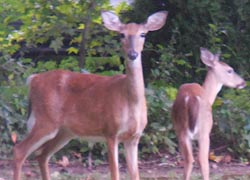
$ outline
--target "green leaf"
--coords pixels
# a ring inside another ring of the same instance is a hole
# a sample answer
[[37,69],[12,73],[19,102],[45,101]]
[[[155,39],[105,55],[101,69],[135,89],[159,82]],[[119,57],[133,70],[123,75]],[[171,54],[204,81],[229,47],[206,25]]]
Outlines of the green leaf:
[[61,37],[59,37],[54,40],[52,40],[49,47],[55,50],[56,54],[60,48],[61,48],[63,44],[63,40],[62,42],[63,38]]
[[217,30],[217,26],[214,24],[208,24],[208,26],[209,26],[211,30],[216,31]]
[[83,30],[85,28],[85,24],[81,23],[78,27],[79,30]]
[[68,54],[73,54],[71,53],[75,54],[78,54],[79,50],[78,49],[74,47],[71,47],[67,49]]

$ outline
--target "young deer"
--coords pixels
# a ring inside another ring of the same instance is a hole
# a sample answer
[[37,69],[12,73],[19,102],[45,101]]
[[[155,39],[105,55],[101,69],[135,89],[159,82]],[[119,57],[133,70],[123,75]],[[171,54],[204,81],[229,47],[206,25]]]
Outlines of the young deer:
[[31,153],[36,151],[37,157],[43,180],[50,180],[48,163],[51,156],[59,150],[73,138],[80,137],[90,141],[107,141],[109,161],[112,180],[119,180],[118,151],[118,145],[121,141],[124,145],[127,164],[131,180],[139,180],[138,161],[138,143],[141,135],[147,123],[147,114],[141,58],[145,36],[148,31],[154,31],[160,29],[165,23],[167,16],[167,11],[162,11],[149,16],[146,23],[140,24],[133,23],[123,24],[116,15],[110,12],[102,12],[102,16],[105,28],[121,33],[122,37],[122,45],[126,55],[126,75],[118,75],[109,77],[90,74],[84,74],[60,70],[56,70],[30,76],[28,80],[29,88],[29,103],[30,110],[28,124],[29,134],[23,141],[14,147],[14,180],[21,180],[21,168],[25,160]]
[[172,108],[172,117],[174,125],[175,130],[177,135],[180,147],[181,152],[184,159],[184,179],[189,180],[190,178],[194,160],[192,152],[192,140],[196,139],[198,140],[199,148],[198,158],[202,173],[203,179],[208,180],[209,178],[209,165],[208,158],[209,152],[210,138],[209,137],[213,122],[212,113],[212,105],[218,93],[221,89],[223,85],[228,87],[241,89],[245,87],[245,81],[238,75],[234,71],[231,67],[224,63],[219,61],[219,55],[215,54],[215,55],[206,49],[201,48],[201,59],[204,64],[208,67],[208,72],[206,76],[205,80],[202,86],[196,83],[187,84],[183,84],[180,88],[178,92],[177,96]]

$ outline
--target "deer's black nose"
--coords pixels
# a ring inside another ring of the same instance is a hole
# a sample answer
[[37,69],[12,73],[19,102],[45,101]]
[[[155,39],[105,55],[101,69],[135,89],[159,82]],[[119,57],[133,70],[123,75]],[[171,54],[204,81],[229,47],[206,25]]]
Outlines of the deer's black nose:
[[138,54],[137,52],[133,51],[129,51],[128,54],[129,59],[131,60],[135,60],[137,58]]

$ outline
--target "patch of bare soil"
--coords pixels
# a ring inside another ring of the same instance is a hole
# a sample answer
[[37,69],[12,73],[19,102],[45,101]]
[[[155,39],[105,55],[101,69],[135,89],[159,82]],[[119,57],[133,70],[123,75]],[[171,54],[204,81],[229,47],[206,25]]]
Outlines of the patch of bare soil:
[[[142,179],[148,179],[146,180],[153,179],[157,180],[172,179],[180,179],[183,173],[182,163],[175,163],[179,161],[170,158],[164,159],[152,159],[145,161],[140,161],[139,166]],[[91,169],[84,167],[82,163],[78,161],[72,161],[65,167],[63,167],[57,163],[51,163],[50,166],[51,174],[56,173],[64,173],[78,175],[86,175],[86,177],[91,174],[95,173],[102,174],[109,174],[109,168],[107,163],[102,163],[101,165],[95,166]],[[235,179],[230,177],[245,175],[250,176],[250,166],[246,164],[238,163],[218,163],[210,162],[210,171],[211,175],[222,175],[223,179]],[[23,168],[23,172],[25,179],[32,180],[36,180],[40,178],[40,172],[36,161],[26,161]],[[11,160],[0,160],[0,180],[8,180],[12,179],[12,164]],[[126,164],[121,162],[120,166],[120,170],[122,174],[126,174]],[[199,167],[196,162],[192,173],[196,174],[200,173]]]

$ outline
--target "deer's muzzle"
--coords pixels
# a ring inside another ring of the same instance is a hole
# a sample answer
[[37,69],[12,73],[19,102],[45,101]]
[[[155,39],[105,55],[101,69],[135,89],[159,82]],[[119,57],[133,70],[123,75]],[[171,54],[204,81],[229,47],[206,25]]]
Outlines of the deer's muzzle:
[[127,54],[129,59],[131,60],[135,60],[137,58],[138,54],[136,51],[132,50],[127,53],[129,54]]
[[241,82],[243,83],[238,84],[236,88],[239,89],[241,89],[245,87],[246,86],[246,82],[244,81]]

